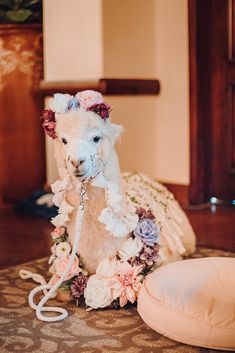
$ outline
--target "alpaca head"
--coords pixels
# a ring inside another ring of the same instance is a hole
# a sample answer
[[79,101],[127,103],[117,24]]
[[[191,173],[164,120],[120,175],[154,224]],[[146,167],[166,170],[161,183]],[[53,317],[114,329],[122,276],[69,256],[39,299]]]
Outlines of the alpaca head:
[[87,111],[81,107],[77,110],[62,114],[56,117],[56,132],[58,141],[62,146],[69,171],[79,178],[85,179],[91,177],[96,172],[104,167],[114,146],[116,140],[121,131],[121,127],[112,123],[103,121],[95,112]]
[[43,126],[47,134],[54,138],[56,143],[59,147],[64,159],[69,172],[81,180],[88,179],[104,168],[110,156],[114,149],[114,145],[122,130],[121,126],[111,123],[109,116],[110,107],[104,104],[102,96],[98,92],[90,91],[79,92],[75,97],[68,95],[59,95],[56,102],[56,95],[50,103],[51,112],[45,111],[43,116],[44,120]]

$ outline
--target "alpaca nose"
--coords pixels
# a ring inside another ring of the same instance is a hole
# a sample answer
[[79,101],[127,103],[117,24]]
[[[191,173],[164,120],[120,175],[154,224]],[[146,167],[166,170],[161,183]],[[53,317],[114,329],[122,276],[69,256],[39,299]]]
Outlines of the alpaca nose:
[[76,160],[75,159],[71,160],[72,165],[76,168],[78,168],[83,164],[85,160],[84,159],[80,159]]

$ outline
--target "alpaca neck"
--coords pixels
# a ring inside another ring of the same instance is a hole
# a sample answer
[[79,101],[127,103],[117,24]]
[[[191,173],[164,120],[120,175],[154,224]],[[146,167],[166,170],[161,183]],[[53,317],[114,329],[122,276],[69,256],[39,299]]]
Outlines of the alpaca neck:
[[[117,196],[122,196],[121,204],[119,204],[119,208],[121,205],[121,208],[116,215],[121,218],[126,211],[126,204],[122,187],[122,179],[120,171],[119,162],[115,149],[110,154],[108,159],[103,170],[103,175],[107,182],[113,183],[117,188],[116,193],[117,191]],[[107,203],[107,189],[100,187],[96,183],[94,178],[94,185],[92,182],[87,184],[86,189],[87,187],[87,192],[89,200],[88,203],[91,211],[86,214],[90,213],[89,217],[93,218],[97,221],[98,216],[101,214],[102,210],[111,205]],[[97,209],[99,214],[95,214],[94,209]],[[93,216],[92,214],[93,211]]]
[[[86,203],[86,208],[84,216],[81,236],[79,244],[79,252],[81,260],[90,274],[94,274],[98,265],[103,258],[115,257],[118,251],[122,246],[128,235],[120,237],[112,236],[111,232],[106,229],[105,223],[98,220],[102,212],[108,205],[106,192],[104,188],[93,186],[91,182],[86,185],[88,199]],[[103,171],[103,174],[106,181],[114,183],[118,188],[118,194],[122,196],[122,184],[118,158],[116,152],[112,151]],[[125,212],[124,203],[118,216],[122,217],[122,214]],[[74,237],[74,232],[70,230],[70,239]]]

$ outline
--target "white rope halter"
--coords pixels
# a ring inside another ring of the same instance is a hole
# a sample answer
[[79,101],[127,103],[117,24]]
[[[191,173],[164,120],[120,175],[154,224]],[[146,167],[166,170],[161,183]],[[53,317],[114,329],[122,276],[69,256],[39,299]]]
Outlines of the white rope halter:
[[[22,269],[19,273],[20,277],[24,279],[28,278],[32,278],[38,282],[43,284],[33,289],[30,293],[28,298],[29,304],[36,312],[37,318],[43,321],[48,322],[54,322],[62,320],[68,317],[68,313],[65,309],[58,307],[44,307],[45,303],[51,298],[55,296],[54,294],[64,281],[71,268],[77,253],[78,245],[80,237],[81,230],[84,212],[85,210],[85,201],[86,189],[84,181],[80,188],[80,204],[78,208],[76,220],[76,228],[74,242],[71,254],[64,273],[63,275],[54,285],[46,284],[44,278],[41,276]],[[42,290],[45,294],[38,304],[35,304],[34,299],[35,295]],[[42,312],[50,312],[59,313],[59,316],[51,316],[51,317],[43,315]]]

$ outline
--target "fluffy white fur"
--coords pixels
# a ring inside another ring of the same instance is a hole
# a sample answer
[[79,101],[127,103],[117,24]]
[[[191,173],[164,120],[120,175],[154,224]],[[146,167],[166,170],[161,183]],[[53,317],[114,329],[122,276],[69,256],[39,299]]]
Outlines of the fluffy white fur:
[[[121,178],[118,159],[114,146],[122,130],[122,127],[103,120],[96,114],[92,112],[88,112],[81,108],[79,110],[57,115],[57,131],[58,137],[55,141],[55,155],[61,179],[67,174],[66,168],[68,168],[73,178],[77,177],[73,174],[77,171],[72,163],[73,160],[79,160],[82,152],[83,163],[80,167],[81,172],[86,171],[91,163],[90,154],[97,153],[102,162],[106,162],[103,171],[106,179],[115,183],[119,189],[119,193],[122,193]],[[86,201],[86,209],[84,217],[78,252],[85,267],[90,273],[94,273],[99,261],[104,257],[114,256],[127,237],[119,238],[114,238],[97,219],[101,213],[102,209],[106,207],[105,193],[103,189],[87,184],[87,193],[89,200]],[[75,219],[79,202],[79,194],[74,190],[67,191],[67,200],[75,208],[71,216],[71,221],[67,225],[70,241],[73,245],[75,230]],[[92,140],[96,136],[101,136],[101,140],[97,143]],[[63,145],[62,138],[67,139],[67,144]]]
[[[115,149],[115,144],[122,131],[122,127],[101,119],[98,115],[93,112],[88,112],[82,108],[78,110],[56,115],[56,130],[58,137],[55,141],[55,155],[58,167],[60,177],[64,178],[68,169],[72,178],[76,179],[83,174],[87,177],[91,171],[91,160],[90,156],[95,153],[98,155],[100,165],[103,166],[103,172],[106,179],[115,183],[119,189],[119,193],[122,193],[122,184],[118,158]],[[97,219],[106,204],[104,189],[98,188],[87,184],[87,193],[89,200],[86,201],[86,208],[83,223],[78,252],[85,267],[91,274],[94,273],[98,264],[102,258],[114,256],[120,248],[128,236],[120,238],[113,237]],[[75,208],[67,225],[70,241],[73,245],[75,230],[75,221],[77,210],[79,203],[79,194],[74,190],[67,191],[67,200]],[[195,242],[195,236],[185,214],[180,210],[183,220],[181,227],[187,236],[183,241],[187,251],[190,252],[194,250]],[[167,261],[173,260],[177,260],[181,258],[179,254],[172,254],[168,252]],[[94,136],[102,137],[98,143],[94,142]],[[67,142],[67,144],[62,143],[62,139]]]

